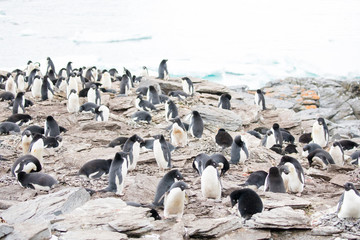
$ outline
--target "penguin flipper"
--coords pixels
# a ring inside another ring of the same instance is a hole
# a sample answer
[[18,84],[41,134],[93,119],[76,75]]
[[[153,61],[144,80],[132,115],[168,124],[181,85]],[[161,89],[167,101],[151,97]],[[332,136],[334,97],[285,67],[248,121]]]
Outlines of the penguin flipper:
[[344,199],[344,194],[345,194],[344,192],[341,196],[337,206],[336,214],[337,212],[338,214],[341,209],[341,207],[343,203]]

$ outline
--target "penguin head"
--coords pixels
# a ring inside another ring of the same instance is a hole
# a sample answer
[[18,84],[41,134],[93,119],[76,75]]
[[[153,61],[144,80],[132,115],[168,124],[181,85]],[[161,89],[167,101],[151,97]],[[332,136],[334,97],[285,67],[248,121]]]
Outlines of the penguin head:
[[318,118],[317,121],[319,125],[325,125],[325,121],[324,118]]
[[182,175],[178,169],[174,169],[168,172],[168,174],[172,177],[178,180],[179,182],[179,180],[183,180],[184,179]]
[[186,189],[189,189],[188,185],[184,182],[182,181],[177,181],[179,182],[174,182],[171,186],[169,190],[170,191],[175,188],[180,188],[182,192],[183,191]]
[[242,140],[240,135],[239,135],[235,137],[234,142],[240,147],[241,147],[245,144],[244,143]]
[[240,190],[237,190],[233,191],[230,195],[231,207],[233,207],[238,203],[238,199],[239,199],[242,193],[242,191]]
[[129,155],[129,153],[123,152],[118,152],[115,154],[114,161],[117,160],[126,160],[128,155]]
[[279,176],[280,174],[279,175],[279,171],[278,167],[271,167],[269,170],[269,175],[275,176]]
[[30,59],[27,63],[27,65],[30,65],[32,62]]
[[257,89],[257,91],[255,91],[259,94],[263,94],[262,93],[261,89]]
[[353,183],[348,182],[344,184],[345,191],[353,190],[356,191],[355,187],[354,187]]
[[279,130],[279,124],[278,123],[274,123],[272,128],[275,130]]
[[28,137],[32,136],[31,135],[31,131],[30,130],[26,130],[22,133],[23,137],[25,135]]
[[226,99],[231,100],[231,98],[232,98],[230,94],[226,93],[222,94],[220,98],[228,98]]
[[131,141],[136,142],[143,143],[144,141],[141,137],[136,134],[133,135],[129,138]]
[[201,114],[197,111],[192,111],[193,118],[194,117],[199,117],[200,115]]
[[54,121],[54,118],[52,116],[48,116],[46,119],[46,121]]
[[291,163],[287,163],[285,164],[280,167],[280,171],[281,173],[285,173],[287,176],[290,172],[290,169],[288,165],[289,164]]
[[25,93],[23,92],[18,92],[16,98],[22,98],[23,97]]
[[210,160],[206,161],[204,168],[204,169],[209,166],[211,166],[215,168],[215,170],[218,166],[218,163],[212,159],[208,159]]

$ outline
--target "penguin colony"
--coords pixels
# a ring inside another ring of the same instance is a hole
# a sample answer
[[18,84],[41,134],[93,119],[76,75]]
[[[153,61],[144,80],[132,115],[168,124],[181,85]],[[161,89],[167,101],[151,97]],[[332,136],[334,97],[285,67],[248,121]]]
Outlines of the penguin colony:
[[[86,122],[102,122],[100,126],[104,125],[109,121],[116,121],[119,117],[128,118],[128,128],[133,127],[132,136],[119,136],[106,144],[116,150],[111,158],[95,159],[89,156],[85,164],[78,168],[77,176],[96,181],[101,178],[107,180],[107,186],[91,191],[99,195],[109,191],[121,197],[126,197],[129,175],[136,175],[141,153],[151,152],[161,178],[152,199],[141,199],[141,206],[161,210],[164,218],[176,217],[179,221],[186,212],[186,204],[196,190],[201,196],[203,201],[212,201],[215,205],[224,198],[229,197],[229,207],[236,207],[237,214],[247,221],[253,215],[265,211],[260,195],[267,191],[283,194],[306,194],[306,179],[304,169],[317,168],[322,172],[332,165],[342,166],[352,164],[359,166],[359,157],[358,144],[350,140],[331,141],[326,120],[320,116],[313,124],[312,131],[297,142],[289,130],[283,128],[277,123],[244,132],[229,132],[220,125],[216,131],[208,131],[215,126],[211,126],[201,117],[205,114],[194,109],[185,115],[181,105],[193,103],[197,96],[196,85],[187,77],[179,79],[179,89],[162,90],[156,81],[149,81],[148,69],[144,66],[139,77],[133,75],[125,67],[121,75],[116,69],[100,70],[94,66],[74,68],[71,61],[56,73],[52,59],[47,58],[48,63],[45,75],[40,69],[39,63],[28,62],[24,70],[17,69],[1,77],[2,89],[0,95],[1,100],[9,103],[7,119],[0,123],[0,133],[19,135],[19,155],[12,161],[11,174],[20,186],[42,191],[55,191],[59,183],[54,174],[47,173],[54,165],[50,165],[49,150],[58,153],[63,147],[63,141],[70,133],[60,125],[71,124],[64,122],[57,122],[59,109],[54,109],[44,117],[39,117],[31,110],[34,105],[48,103],[60,103],[70,117]],[[226,195],[223,190],[223,181],[233,168],[240,168],[254,160],[251,152],[256,150],[251,142],[258,141],[257,148],[267,148],[278,154],[278,159],[270,169],[259,169],[249,174],[246,181],[238,183],[238,189]],[[212,137],[213,149],[201,152],[192,160],[191,174],[198,176],[200,181],[191,182],[183,176],[184,169],[172,160],[172,155],[195,142],[208,137]],[[360,218],[360,215],[353,203],[358,205],[360,196],[353,183],[346,183],[336,211],[340,218]],[[111,99],[120,99],[122,105],[131,104],[137,109],[126,116],[118,112],[110,112]],[[234,98],[228,93],[222,93],[214,106],[232,112]],[[254,95],[254,107],[260,112],[269,110],[266,106],[264,93],[259,88]],[[143,137],[136,134],[137,128],[151,127],[157,124],[167,125],[164,131],[153,132]],[[158,69],[158,80],[169,81],[167,60],[162,60]],[[302,148],[301,152],[306,161],[291,156]],[[106,96],[107,101],[102,100]]]

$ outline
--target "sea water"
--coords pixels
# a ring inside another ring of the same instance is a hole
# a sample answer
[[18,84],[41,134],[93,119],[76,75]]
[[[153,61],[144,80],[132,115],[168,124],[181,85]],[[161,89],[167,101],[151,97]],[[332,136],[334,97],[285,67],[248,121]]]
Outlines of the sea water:
[[159,64],[162,59],[168,59],[168,70],[172,77],[190,76],[202,78],[228,85],[246,85],[253,89],[260,88],[268,81],[290,77],[310,77],[349,80],[360,79],[360,1],[356,0],[271,0],[228,0],[221,1],[201,0],[122,0],[118,1],[86,0],[0,0],[0,70],[12,70],[16,68],[25,68],[27,61],[40,62],[43,72],[46,68],[46,58],[51,56],[57,71],[66,65],[68,61],[73,61],[73,67],[96,66],[101,69],[116,68],[121,71],[124,66],[135,75],[139,74],[142,66],[147,66],[151,75],[156,75]]

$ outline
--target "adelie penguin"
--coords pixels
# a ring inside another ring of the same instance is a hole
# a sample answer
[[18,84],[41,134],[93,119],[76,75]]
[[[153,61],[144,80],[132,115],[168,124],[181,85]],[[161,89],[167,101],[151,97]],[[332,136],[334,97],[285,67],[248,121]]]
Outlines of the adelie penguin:
[[151,114],[149,112],[143,111],[139,111],[135,112],[135,113],[131,115],[131,119],[135,122],[144,122],[148,124],[150,124],[150,123],[152,119]]
[[44,133],[45,137],[46,137],[50,136],[55,137],[59,135],[60,135],[60,129],[58,124],[55,119],[51,116],[48,116],[46,119],[44,126]]
[[257,188],[261,188],[259,187],[264,186],[266,178],[268,174],[266,171],[260,170],[258,171],[256,171],[250,174],[248,178],[245,183],[240,185],[241,186],[251,186],[255,185]]
[[313,142],[318,144],[322,147],[326,147],[328,143],[329,139],[329,133],[328,128],[325,122],[324,118],[318,118],[317,121],[314,122],[312,129],[312,136]]
[[102,88],[107,89],[112,89],[112,85],[111,76],[109,72],[107,71],[103,71],[102,76],[100,81]]
[[14,80],[17,86],[17,92],[25,92],[25,85],[26,85],[24,77],[24,73],[22,72],[18,72],[16,76],[15,75],[15,80]]
[[15,95],[17,91],[16,83],[15,83],[14,79],[11,74],[12,73],[8,73],[7,76],[7,78],[5,86],[5,91],[7,91],[11,92]]
[[48,62],[46,74],[48,74],[51,69],[53,72],[57,72],[55,70],[55,66],[53,62],[50,57],[47,57],[47,64]]
[[12,122],[18,124],[20,126],[21,126],[25,123],[27,123],[32,120],[32,117],[30,115],[26,114],[14,114],[10,116],[6,121],[8,122]]
[[150,112],[152,111],[156,111],[156,107],[151,103],[149,101],[143,100],[142,95],[138,95],[136,99],[135,100],[135,106],[138,110],[142,111],[146,111]]
[[148,88],[147,93],[147,100],[151,103],[155,105],[158,104],[160,104],[160,99],[159,94],[155,87],[152,85],[151,84]]
[[97,105],[101,105],[101,97],[100,92],[98,88],[99,83],[92,83],[87,93],[87,101],[93,103],[95,103]]
[[201,153],[197,155],[193,161],[192,165],[193,169],[195,169],[201,177],[203,171],[205,167],[206,162],[211,159],[210,156],[204,153]]
[[273,145],[278,144],[282,146],[283,140],[279,125],[280,124],[274,123],[272,128],[269,130],[267,132],[263,140],[262,141],[262,145],[266,147],[267,148],[271,148]]
[[21,92],[17,93],[15,100],[14,100],[12,112],[14,114],[21,114],[25,113],[25,101],[24,92]]
[[168,218],[173,215],[177,215],[177,221],[180,221],[183,215],[186,197],[185,189],[189,188],[187,184],[181,181],[173,183],[169,190],[169,191],[166,192],[164,202],[164,218]]
[[165,117],[166,121],[169,121],[177,117],[178,117],[178,110],[176,105],[173,101],[169,99],[169,100],[166,101],[165,106]]
[[124,74],[121,79],[120,86],[120,95],[128,95],[128,94],[130,90],[130,81],[131,81],[127,75],[125,74]]
[[179,117],[175,117],[177,118],[170,120],[173,122],[171,132],[170,134],[171,138],[171,143],[176,147],[185,147],[187,144],[187,133],[184,125],[181,121]]
[[69,94],[68,96],[67,109],[69,113],[76,113],[78,112],[80,108],[79,97],[76,90],[75,89],[71,89]]
[[112,159],[106,159],[108,160],[102,159],[97,159],[89,161],[82,166],[78,173],[79,176],[84,176],[90,179],[96,179],[100,178],[104,175],[107,175],[109,172],[112,161]]
[[178,169],[173,169],[166,173],[159,182],[157,186],[156,192],[153,203],[154,206],[163,206],[165,193],[169,191],[171,186],[175,183],[175,180],[179,181],[184,179],[182,175]]
[[39,77],[38,75],[34,77],[33,82],[31,87],[31,91],[33,98],[41,98],[41,93],[42,85],[43,81],[41,80],[40,75]]
[[201,138],[203,133],[204,128],[204,124],[201,116],[199,112],[197,111],[192,111],[190,119],[189,130],[190,134],[194,137],[197,138]]
[[232,144],[231,149],[231,158],[230,163],[234,164],[238,164],[239,162],[242,164],[246,163],[245,162],[249,157],[249,153],[245,142],[243,141],[242,140],[240,135],[236,136]]
[[278,167],[280,167],[281,176],[283,179],[284,185],[287,192],[301,194],[304,188],[305,181],[305,177],[303,169],[300,163],[296,159],[289,156],[286,156],[282,157]]
[[218,165],[214,160],[210,159],[206,163],[203,171],[201,177],[201,188],[202,196],[205,198],[212,198],[216,200],[220,200],[221,198],[221,190],[222,190],[219,173],[218,173],[217,169]]
[[88,103],[85,103],[79,107],[79,112],[91,113],[97,106],[96,104],[91,102],[86,102]]
[[108,121],[110,113],[109,108],[108,108],[104,105],[100,105],[102,106],[99,106],[94,109],[92,109],[92,111],[95,115],[95,120],[98,121],[104,121],[102,122]]
[[263,210],[263,204],[261,199],[257,193],[251,189],[247,188],[243,188],[245,189],[237,190],[233,191],[230,195],[230,198],[232,207],[237,204],[238,204],[238,209],[241,216],[243,218],[246,220],[250,219],[253,215],[257,213],[261,213]]
[[278,193],[286,193],[286,189],[284,183],[283,178],[281,177],[279,169],[276,167],[271,167],[265,181],[264,190],[264,191],[268,191]]
[[29,148],[30,154],[34,156],[41,162],[43,161],[44,149],[44,138],[43,136],[39,134],[35,134],[30,144]]
[[312,143],[305,145],[303,148],[302,156],[305,157],[306,157],[313,151],[317,149],[321,149],[323,148],[319,145],[315,143]]
[[153,150],[154,156],[156,160],[158,167],[162,170],[167,168],[171,168],[171,153],[168,145],[163,135],[158,135],[154,136]]
[[128,138],[123,147],[123,151],[129,153],[129,157],[128,170],[131,171],[135,169],[139,158],[140,150],[140,145],[143,141],[143,139],[137,135],[135,133],[134,135],[129,138]]
[[44,101],[48,99],[52,101],[54,93],[52,88],[48,80],[48,75],[44,76],[41,87],[41,99]]
[[29,154],[22,156],[17,159],[12,166],[11,169],[12,176],[14,176],[17,178],[18,173],[21,172],[29,173],[32,172],[38,172],[42,170],[42,167],[40,161],[35,157],[32,155]]
[[317,165],[321,167],[322,169],[326,169],[329,164],[335,164],[334,160],[328,152],[322,149],[315,149],[307,156],[309,164],[309,166]]
[[4,92],[1,92],[0,95],[0,101],[10,101],[14,99],[15,97],[16,96],[12,93],[8,91]]
[[356,219],[360,218],[360,207],[359,209],[360,203],[360,194],[357,190],[353,184],[348,182],[344,185],[345,191],[342,195],[338,203],[336,212],[338,217],[342,219],[345,218],[356,218]]
[[14,123],[10,122],[4,122],[0,123],[0,134],[7,134],[7,135],[11,133],[16,133],[20,132],[20,129],[18,125]]
[[255,98],[254,100],[256,105],[261,107],[262,110],[266,110],[265,102],[265,98],[263,92],[262,93],[261,89],[257,89],[256,93],[255,94]]
[[220,128],[215,136],[215,143],[220,147],[223,149],[227,148],[231,146],[233,142],[233,139],[231,135],[224,129]]
[[167,80],[169,79],[169,75],[167,67],[167,61],[168,61],[167,59],[163,59],[160,64],[158,70],[158,77],[156,78],[160,79]]
[[331,147],[329,151],[329,153],[333,159],[336,165],[341,166],[345,165],[344,164],[344,152],[341,144],[339,143],[341,142],[334,142]]
[[231,99],[231,95],[227,93],[222,94],[219,98],[218,107],[219,108],[230,110],[231,109],[231,105],[230,101]]
[[360,145],[354,142],[355,141],[347,140],[340,140],[339,142],[341,145],[344,151],[345,150],[351,150],[358,147]]
[[227,171],[229,170],[230,166],[228,160],[223,156],[225,155],[218,153],[216,153],[210,156],[210,158],[214,160],[218,165],[220,169],[220,176],[224,176]]
[[48,191],[54,187],[58,182],[56,179],[49,175],[44,173],[38,172],[24,173],[26,172],[19,172],[17,177],[19,184],[23,187],[38,190]]
[[182,79],[182,85],[183,91],[187,94],[192,96],[194,93],[194,88],[193,83],[188,77],[184,77],[180,79]]
[[32,135],[30,130],[25,130],[22,134],[22,150],[24,155],[29,153],[29,150],[31,142],[33,139]]

